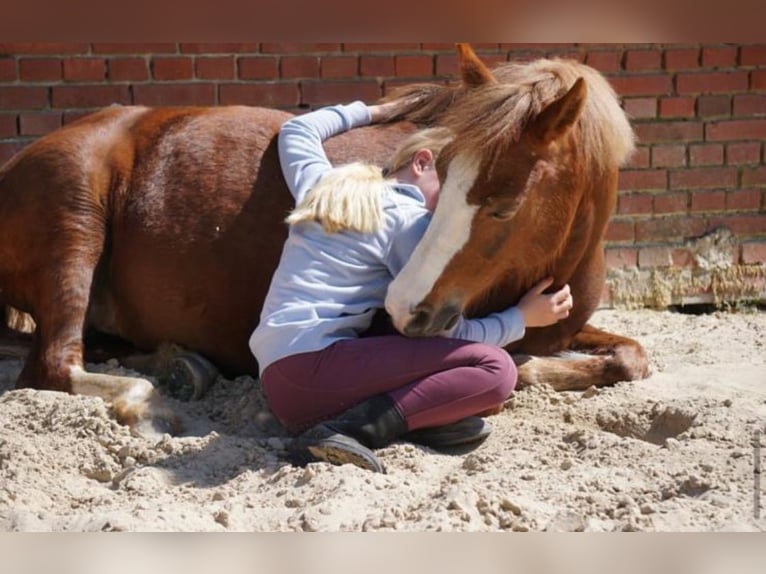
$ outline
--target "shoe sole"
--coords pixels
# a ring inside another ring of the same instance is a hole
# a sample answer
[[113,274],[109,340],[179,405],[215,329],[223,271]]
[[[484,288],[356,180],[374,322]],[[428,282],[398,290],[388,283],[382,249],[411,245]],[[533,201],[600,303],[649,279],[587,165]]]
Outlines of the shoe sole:
[[352,464],[363,469],[379,473],[385,473],[385,469],[376,458],[367,456],[361,453],[354,452],[342,445],[325,442],[322,444],[308,445],[307,449],[317,460],[330,463],[334,465]]

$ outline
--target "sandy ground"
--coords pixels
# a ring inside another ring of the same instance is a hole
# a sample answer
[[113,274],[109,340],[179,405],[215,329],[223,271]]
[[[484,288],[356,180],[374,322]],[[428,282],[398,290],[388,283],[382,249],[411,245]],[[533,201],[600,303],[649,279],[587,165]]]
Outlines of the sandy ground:
[[[758,451],[754,438],[766,430],[766,312],[719,313],[695,316],[668,312],[599,310],[592,324],[639,339],[650,353],[653,373],[649,379],[586,392],[555,393],[545,386],[518,391],[502,413],[490,418],[495,430],[486,442],[473,450],[442,453],[402,442],[378,451],[389,473],[379,476],[348,465],[339,468],[318,462],[301,469],[285,462],[284,451],[289,439],[268,412],[256,379],[219,380],[202,401],[174,404],[187,424],[186,436],[139,436],[112,420],[108,405],[98,399],[27,390],[10,390],[21,365],[15,360],[0,361],[0,531],[333,531],[344,530],[541,531],[701,531],[766,529],[766,508],[757,517],[754,504],[761,493],[754,471]],[[114,369],[118,365],[89,365],[90,369]]]

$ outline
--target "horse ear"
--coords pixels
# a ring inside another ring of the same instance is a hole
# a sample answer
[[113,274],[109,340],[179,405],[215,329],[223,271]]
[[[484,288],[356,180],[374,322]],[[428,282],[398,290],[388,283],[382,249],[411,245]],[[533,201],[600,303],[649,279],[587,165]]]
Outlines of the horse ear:
[[581,114],[587,94],[587,86],[581,76],[574,83],[567,93],[551,103],[538,114],[530,128],[541,143],[547,144],[563,136],[574,124]]
[[463,83],[468,87],[478,87],[483,85],[497,82],[494,76],[491,72],[477,56],[468,43],[458,43],[457,46],[460,71]]

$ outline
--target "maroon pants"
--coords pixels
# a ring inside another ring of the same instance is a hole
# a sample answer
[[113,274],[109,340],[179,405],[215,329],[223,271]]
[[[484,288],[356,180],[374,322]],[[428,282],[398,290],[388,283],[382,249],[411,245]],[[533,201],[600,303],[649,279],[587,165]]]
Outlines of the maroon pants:
[[404,416],[409,430],[447,424],[498,406],[509,397],[516,384],[517,370],[507,352],[495,346],[448,338],[408,338],[398,335],[389,335],[340,341],[323,350],[286,357],[268,366],[261,376],[262,385],[271,408],[278,419],[292,432],[298,432],[344,411],[358,403],[377,394],[388,393]]

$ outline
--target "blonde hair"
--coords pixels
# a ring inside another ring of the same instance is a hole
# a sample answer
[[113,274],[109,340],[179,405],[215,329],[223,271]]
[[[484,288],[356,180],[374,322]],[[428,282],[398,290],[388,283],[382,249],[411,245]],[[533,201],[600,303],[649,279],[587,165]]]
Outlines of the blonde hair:
[[452,140],[452,133],[445,128],[430,128],[415,133],[405,140],[393,155],[384,169],[377,166],[356,162],[337,167],[325,173],[309,191],[305,197],[287,217],[286,222],[291,225],[312,221],[320,224],[325,232],[332,233],[347,231],[354,231],[364,233],[374,232],[380,229],[383,216],[381,201],[382,196],[392,188],[392,180],[387,178],[409,163],[417,150],[427,148],[437,157],[446,144]]
[[382,219],[381,198],[391,184],[385,180],[379,167],[356,162],[338,167],[324,174],[295,209],[287,216],[286,222],[291,225],[309,221],[320,223],[326,232],[331,233],[346,231],[355,231],[363,233],[373,232],[380,228]]
[[413,134],[403,142],[385,166],[383,172],[385,176],[392,175],[398,171],[412,160],[414,154],[420,149],[426,148],[431,150],[435,159],[439,156],[444,147],[454,138],[452,131],[446,128],[440,127],[434,127],[421,130]]

